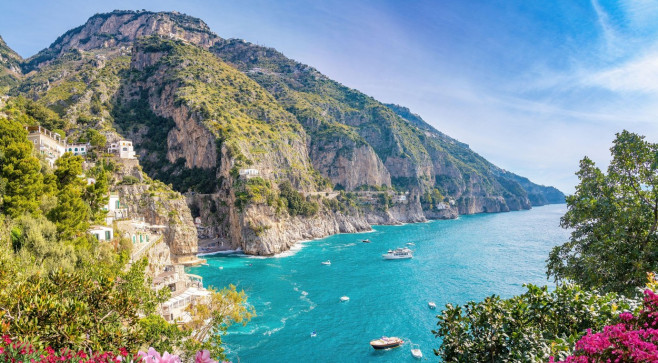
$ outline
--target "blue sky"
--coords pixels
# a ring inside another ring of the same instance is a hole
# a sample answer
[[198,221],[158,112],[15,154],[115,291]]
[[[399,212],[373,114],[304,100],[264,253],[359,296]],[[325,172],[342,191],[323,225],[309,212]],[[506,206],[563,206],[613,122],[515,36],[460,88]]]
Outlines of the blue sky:
[[0,5],[0,34],[11,47],[26,58],[46,47],[67,30],[82,24],[93,14],[118,9],[175,10],[203,19],[220,37],[237,38],[276,48],[287,56],[312,66],[334,79],[383,101],[407,106],[441,131],[466,143],[474,150],[501,167],[527,177],[540,184],[553,185],[568,193],[574,190],[578,162],[585,154],[604,167],[608,165],[610,147],[615,133],[625,129],[645,135],[651,141],[658,142],[658,1],[615,1],[529,0],[487,1],[448,0],[436,1],[393,0],[367,1],[330,0],[320,1],[230,1],[114,0],[111,5],[75,0],[45,1],[3,1]]

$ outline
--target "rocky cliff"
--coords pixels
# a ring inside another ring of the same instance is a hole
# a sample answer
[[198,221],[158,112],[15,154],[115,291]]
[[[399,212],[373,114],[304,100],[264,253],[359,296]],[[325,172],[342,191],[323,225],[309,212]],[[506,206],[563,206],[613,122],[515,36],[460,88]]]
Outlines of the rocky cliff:
[[[95,15],[85,24],[62,35],[51,46],[25,61],[14,58],[14,68],[27,74],[9,88],[12,95],[26,95],[60,114],[67,122],[62,126],[71,140],[84,139],[88,129],[133,140],[143,170],[153,179],[162,181],[157,192],[151,187],[124,186],[121,193],[132,205],[131,213],[143,213],[151,223],[171,225],[166,237],[173,254],[183,259],[194,253],[196,238],[191,216],[199,216],[212,237],[251,253],[264,255],[282,252],[298,240],[320,237],[334,233],[367,230],[369,223],[421,222],[429,218],[453,218],[460,214],[517,210],[560,200],[560,191],[538,185],[494,166],[466,145],[443,134],[404,107],[382,104],[373,98],[335,82],[309,66],[290,60],[275,50],[239,40],[225,40],[212,33],[203,21],[178,13],[118,11]],[[187,206],[166,185],[180,192],[188,192]]]
[[[119,167],[115,173],[119,180],[119,184],[115,188],[123,207],[128,209],[128,218],[144,221],[149,224],[163,226],[163,241],[171,253],[171,260],[177,263],[184,263],[196,259],[197,247],[197,232],[192,219],[190,211],[182,195],[170,189],[162,183],[143,177],[137,160],[124,160],[119,163]],[[141,180],[140,184],[122,185],[120,181],[126,176],[132,176]]]

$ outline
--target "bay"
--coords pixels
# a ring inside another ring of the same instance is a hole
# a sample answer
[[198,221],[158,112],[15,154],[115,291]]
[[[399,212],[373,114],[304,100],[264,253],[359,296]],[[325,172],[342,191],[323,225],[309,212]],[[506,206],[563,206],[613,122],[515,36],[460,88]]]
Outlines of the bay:
[[[525,211],[464,216],[454,220],[443,220],[397,226],[373,226],[374,232],[355,234],[343,234],[298,244],[294,250],[276,257],[261,258],[241,255],[207,256],[208,265],[191,268],[189,272],[203,276],[205,286],[223,287],[232,284],[246,292],[258,315],[245,326],[232,326],[224,338],[228,358],[235,362],[415,362],[409,351],[414,346],[422,350],[425,359],[436,359],[432,351],[441,343],[430,333],[436,326],[436,315],[446,303],[463,304],[471,300],[480,300],[492,294],[508,297],[524,292],[523,283],[546,285],[545,261],[551,248],[568,240],[569,232],[559,227],[559,219],[566,211],[566,205],[549,205]],[[384,335],[402,337],[406,343],[399,348],[376,352],[369,345],[369,341]],[[396,247],[403,247],[413,242],[414,258],[409,260],[383,260],[381,255]],[[428,309],[429,300],[437,304],[437,310]],[[341,303],[340,296],[349,296],[349,301]],[[372,243],[361,243],[362,239],[370,239]],[[332,265],[321,264],[329,259]]]

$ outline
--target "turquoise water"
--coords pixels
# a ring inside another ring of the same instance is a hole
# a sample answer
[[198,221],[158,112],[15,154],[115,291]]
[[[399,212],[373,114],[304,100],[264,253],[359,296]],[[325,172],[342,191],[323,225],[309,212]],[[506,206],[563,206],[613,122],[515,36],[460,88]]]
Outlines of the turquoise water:
[[[559,227],[559,219],[566,210],[566,205],[551,205],[518,212],[464,216],[459,219],[398,226],[374,226],[374,233],[344,234],[304,243],[303,248],[279,257],[259,258],[240,256],[207,257],[209,266],[192,267],[191,272],[203,276],[205,285],[223,287],[231,283],[246,291],[258,314],[247,326],[233,326],[224,338],[229,358],[236,362],[394,362],[414,362],[410,352],[411,344],[418,344],[425,359],[436,360],[432,350],[440,344],[430,331],[436,327],[436,315],[447,302],[462,304],[470,300],[479,300],[494,293],[506,297],[523,292],[522,283],[546,284],[545,261],[551,248],[566,241],[569,233]],[[385,351],[373,351],[368,342],[383,335],[402,337],[406,342],[402,347]],[[380,256],[389,249],[404,246],[413,241],[414,259],[386,261]],[[438,310],[429,310],[428,301],[436,302]],[[340,296],[350,297],[349,302],[340,302]],[[331,261],[330,267],[320,263],[327,260]],[[312,331],[317,331],[317,337],[309,337]],[[364,238],[370,239],[372,243],[361,243]]]

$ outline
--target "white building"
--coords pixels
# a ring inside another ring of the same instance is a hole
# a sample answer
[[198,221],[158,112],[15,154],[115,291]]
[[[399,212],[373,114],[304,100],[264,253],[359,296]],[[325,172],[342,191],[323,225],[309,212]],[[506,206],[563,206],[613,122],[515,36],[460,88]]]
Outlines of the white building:
[[112,227],[102,226],[93,226],[87,231],[91,234],[97,238],[97,240],[102,241],[111,241],[114,237],[113,233],[113,229]]
[[135,159],[135,153],[133,147],[132,141],[126,140],[121,140],[115,143],[110,143],[110,147],[108,148],[108,152],[117,155],[123,159]]
[[43,155],[52,168],[56,160],[65,153],[66,143],[62,140],[61,136],[46,129],[40,126],[25,126],[25,128],[28,132],[28,140],[33,143],[34,147]]
[[254,177],[259,175],[259,170],[257,169],[240,169],[239,171],[239,175],[242,177],[251,178],[249,177]]
[[108,212],[105,219],[106,225],[111,225],[114,220],[124,219],[128,217],[128,212],[127,208],[123,207],[119,199],[119,195],[115,193],[110,193],[107,204],[101,208]]
[[68,144],[70,145],[66,145],[66,152],[70,152],[74,154],[75,155],[85,156],[87,153],[89,149],[90,144]]

